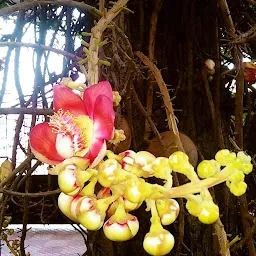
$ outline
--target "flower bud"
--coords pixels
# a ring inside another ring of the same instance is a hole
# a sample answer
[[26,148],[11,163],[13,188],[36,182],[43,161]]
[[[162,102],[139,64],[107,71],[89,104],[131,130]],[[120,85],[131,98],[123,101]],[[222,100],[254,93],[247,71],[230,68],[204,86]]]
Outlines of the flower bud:
[[131,150],[127,150],[123,152],[118,155],[120,157],[123,159],[125,157],[130,157],[128,158],[134,159],[136,155],[136,152],[135,152]]
[[127,171],[128,172],[132,173],[139,177],[141,177],[143,174],[140,164],[136,163],[135,162],[136,153],[134,151],[128,150],[124,152],[119,154],[120,155],[122,156],[121,164],[123,169]]
[[174,238],[172,234],[168,231],[163,229],[164,230],[162,230],[158,232],[151,232],[147,233],[145,237],[143,242],[143,246],[146,252],[151,255],[156,255],[160,256],[168,254],[172,249],[174,245]]
[[196,174],[194,170],[194,167],[189,163],[189,159],[187,155],[183,152],[179,151],[175,152],[169,157],[169,164],[170,168],[176,172],[178,172],[187,176],[187,178],[191,180],[192,181],[196,181],[198,180],[198,176]]
[[215,222],[219,217],[219,208],[212,200],[208,200],[203,202],[202,207],[198,216],[198,218],[202,223],[207,224],[211,224]]
[[227,165],[235,162],[236,158],[236,154],[233,152],[231,152],[227,149],[223,149],[219,151],[218,151],[215,156],[216,161],[218,161],[219,162],[221,166],[227,166]]
[[243,172],[239,170],[234,170],[234,171],[228,178],[229,181],[233,183],[233,182],[237,183],[243,181],[244,181],[245,176]]
[[135,203],[140,203],[146,199],[153,191],[152,192],[151,184],[146,183],[145,180],[141,179],[137,178],[139,179],[134,179],[128,180],[126,186],[125,190],[124,195],[130,202]]
[[242,166],[241,167],[242,171],[246,174],[248,175],[253,169],[253,165],[251,163],[251,158],[248,154],[247,156],[243,151],[241,151],[237,153],[237,159]]
[[120,222],[113,219],[113,216],[104,223],[103,229],[105,236],[109,239],[113,241],[119,241],[117,242],[126,241],[134,237],[137,233],[139,229],[139,224],[138,220],[135,216],[128,214],[127,213],[128,218],[125,218],[123,222],[120,223]]
[[180,209],[179,205],[177,201],[173,199],[158,199],[160,200],[156,200],[156,206],[158,214],[160,218],[161,223],[164,225],[169,225],[173,223],[176,219],[179,213],[179,209]]
[[97,230],[101,228],[103,224],[105,216],[105,214],[101,213],[96,206],[96,199],[89,197],[83,197],[79,199],[79,200],[76,207],[76,215],[79,222],[82,225],[89,230]]
[[113,91],[113,104],[116,108],[118,106],[121,100],[121,97],[118,91]]
[[169,164],[171,169],[176,171],[181,172],[184,168],[185,165],[186,167],[189,163],[189,159],[188,156],[184,153],[180,151],[175,151],[169,158]]
[[207,73],[211,75],[213,75],[215,72],[215,62],[212,60],[210,59],[206,59],[208,60],[205,60],[204,64],[206,68]]
[[120,172],[121,166],[115,159],[109,159],[100,164],[99,167],[98,182],[104,187],[110,187],[116,180],[120,176]]
[[154,162],[153,167],[152,165],[154,172],[154,176],[157,178],[164,179],[166,180],[169,176],[169,175],[172,171],[170,167],[168,162],[168,158],[164,157],[158,157]]
[[197,171],[200,178],[208,178],[213,176],[220,171],[220,164],[215,160],[202,160],[204,161],[200,162],[197,168]]
[[76,173],[77,169],[75,165],[68,165],[61,171],[60,172],[58,176],[58,183],[61,190],[63,192],[66,194],[71,195],[76,195],[80,190],[80,186],[78,186],[76,182],[77,180]]
[[139,164],[140,166],[144,166],[150,164],[154,162],[156,158],[154,155],[149,152],[145,151],[139,151],[135,156],[134,161],[135,159],[135,163]]
[[186,204],[186,207],[189,213],[194,216],[197,217],[200,212],[202,203],[203,201],[201,195],[194,195],[196,196],[192,196],[194,197],[189,199],[188,200]]
[[76,217],[75,219],[74,217],[71,213],[71,206],[73,199],[74,201],[74,196],[70,196],[65,194],[65,193],[61,192],[58,198],[58,204],[59,208],[63,214],[69,218],[70,219],[74,221],[76,221]]
[[247,184],[245,182],[241,181],[242,182],[231,182],[228,187],[229,187],[231,193],[235,195],[235,196],[239,196],[243,195],[246,191],[247,187]]

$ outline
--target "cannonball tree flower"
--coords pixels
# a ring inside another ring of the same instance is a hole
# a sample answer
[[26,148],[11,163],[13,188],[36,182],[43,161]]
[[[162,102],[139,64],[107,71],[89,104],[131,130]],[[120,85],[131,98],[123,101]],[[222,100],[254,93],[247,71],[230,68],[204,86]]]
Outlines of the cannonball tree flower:
[[30,137],[30,143],[31,149],[35,156],[41,161],[48,164],[53,165],[59,164],[66,159],[73,157],[79,157],[90,160],[91,167],[95,166],[101,161],[105,154],[106,148],[106,140],[111,140],[113,137],[114,124],[113,95],[112,89],[110,83],[106,81],[102,81],[85,89],[82,97],[74,93],[71,89],[61,85],[55,85],[53,89],[53,103],[55,114],[50,117],[50,121],[38,124],[31,130]]

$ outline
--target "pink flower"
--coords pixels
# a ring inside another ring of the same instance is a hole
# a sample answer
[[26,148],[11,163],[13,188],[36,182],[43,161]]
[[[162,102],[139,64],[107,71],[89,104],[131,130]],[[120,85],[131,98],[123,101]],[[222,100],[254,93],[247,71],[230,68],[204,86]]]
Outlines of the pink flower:
[[106,149],[106,140],[112,139],[113,135],[114,125],[113,94],[110,82],[104,81],[92,86],[91,86],[84,91],[83,98],[76,94],[70,89],[61,85],[56,85],[53,90],[53,102],[55,113],[50,117],[50,121],[36,125],[31,131],[30,136],[30,142],[31,150],[38,159],[43,162],[51,165],[55,165],[67,159],[75,156],[89,159],[91,166],[94,166],[104,157]]

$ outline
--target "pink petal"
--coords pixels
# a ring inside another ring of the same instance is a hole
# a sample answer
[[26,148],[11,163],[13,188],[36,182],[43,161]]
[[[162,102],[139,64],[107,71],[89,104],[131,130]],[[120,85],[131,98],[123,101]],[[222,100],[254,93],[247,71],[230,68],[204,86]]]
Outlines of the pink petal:
[[107,97],[103,95],[99,95],[95,102],[94,112],[93,114],[94,128],[94,136],[99,139],[104,139],[108,140],[112,138],[112,135],[114,127],[114,123],[115,115],[112,101]]
[[83,97],[86,110],[86,114],[91,118],[93,117],[94,108],[97,97],[101,95],[105,95],[107,97],[113,102],[113,94],[111,86],[109,82],[107,81],[103,81],[91,86],[85,90]]
[[44,122],[33,127],[30,133],[30,145],[32,153],[41,161],[48,164],[53,165],[57,164],[63,161],[65,159],[59,155],[56,150],[55,142],[56,142],[57,133],[53,133],[51,127],[47,124],[49,123]]
[[99,158],[96,160],[98,160],[96,164],[95,164],[94,160],[97,158],[99,154],[102,149],[106,148],[106,144],[104,140],[102,139],[94,139],[94,140],[88,152],[84,157],[90,160],[90,164],[94,164],[94,165],[90,167],[92,168],[99,162],[102,160],[105,154],[102,157],[101,155],[103,154],[100,154],[100,160]]
[[59,109],[62,109],[65,113],[68,109],[71,114],[77,115],[80,115],[85,114],[85,108],[84,103],[81,97],[73,92],[71,89],[66,87],[67,86],[59,85],[55,85],[53,89],[53,99],[54,109],[56,113]]

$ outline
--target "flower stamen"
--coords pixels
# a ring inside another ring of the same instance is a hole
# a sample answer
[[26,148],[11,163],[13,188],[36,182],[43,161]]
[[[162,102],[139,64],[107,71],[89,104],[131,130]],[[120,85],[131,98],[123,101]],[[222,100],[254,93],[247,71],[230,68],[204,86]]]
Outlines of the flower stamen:
[[92,122],[89,117],[83,115],[79,116],[75,116],[68,111],[68,110],[64,112],[62,109],[59,109],[54,115],[50,117],[50,121],[48,125],[52,127],[52,133],[57,133],[64,136],[69,136],[72,142],[73,142],[73,146],[75,151],[75,155],[80,156],[84,156],[88,151],[89,146],[91,142],[90,136],[92,131],[91,130],[86,124],[90,123],[92,127]]

